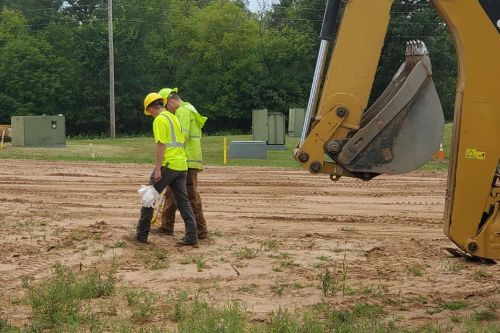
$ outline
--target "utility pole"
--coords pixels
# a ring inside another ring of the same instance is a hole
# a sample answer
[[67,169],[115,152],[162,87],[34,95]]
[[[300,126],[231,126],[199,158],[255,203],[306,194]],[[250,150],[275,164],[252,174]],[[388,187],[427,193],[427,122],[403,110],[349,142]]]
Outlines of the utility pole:
[[108,30],[109,52],[109,73],[110,95],[110,138],[113,139],[115,138],[115,103],[114,80],[114,58],[113,35],[113,27],[112,4],[112,0],[108,0]]

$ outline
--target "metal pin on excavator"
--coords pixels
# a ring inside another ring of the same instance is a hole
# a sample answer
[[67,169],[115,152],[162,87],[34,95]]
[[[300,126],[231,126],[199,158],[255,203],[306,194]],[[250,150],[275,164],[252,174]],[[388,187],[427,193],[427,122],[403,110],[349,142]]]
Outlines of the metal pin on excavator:
[[[334,30],[341,0],[328,0],[320,36],[321,42],[301,139],[294,152],[294,158],[307,170],[315,174],[328,174],[333,181],[345,176],[369,180],[381,174],[399,174],[415,170],[428,161],[439,147],[444,131],[444,118],[439,98],[432,79],[432,68],[427,49],[422,41],[409,41],[406,46],[405,60],[382,95],[368,109],[367,104],[387,30],[393,0],[350,0],[345,3],[329,63],[325,68],[325,61]],[[500,75],[500,0],[429,0],[442,19],[454,39],[458,61],[458,74],[444,219],[444,232],[460,249],[449,249],[452,254],[487,261],[500,258],[500,181],[500,96],[497,82]],[[322,90],[319,102],[317,99],[320,85]]]

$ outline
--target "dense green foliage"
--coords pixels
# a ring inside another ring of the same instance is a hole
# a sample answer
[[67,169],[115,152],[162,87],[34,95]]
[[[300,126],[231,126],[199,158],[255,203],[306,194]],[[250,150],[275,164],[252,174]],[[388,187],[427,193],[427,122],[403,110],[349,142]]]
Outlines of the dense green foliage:
[[[245,0],[113,0],[113,15],[117,135],[150,132],[151,119],[142,114],[142,103],[146,94],[164,87],[178,87],[183,99],[194,104],[201,113],[209,117],[205,131],[211,133],[226,131],[247,134],[251,126],[251,109],[262,108],[287,114],[290,107],[306,107],[313,76],[319,42],[318,38],[326,0],[282,0],[256,13],[249,11]],[[10,116],[53,114],[65,114],[68,136],[109,133],[109,72],[107,0],[0,0],[0,123],[10,123]],[[372,101],[379,96],[404,59],[405,41],[412,39],[422,39],[430,50],[436,82],[447,120],[453,117],[456,64],[453,42],[440,18],[426,0],[403,1],[394,2],[391,19],[372,94]]]

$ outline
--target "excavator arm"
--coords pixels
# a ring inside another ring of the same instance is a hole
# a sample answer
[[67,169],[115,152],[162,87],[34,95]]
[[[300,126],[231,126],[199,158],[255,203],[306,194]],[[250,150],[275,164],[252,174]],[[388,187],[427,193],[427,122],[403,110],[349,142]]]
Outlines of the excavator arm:
[[[429,160],[441,142],[444,130],[443,112],[432,79],[432,67],[425,44],[419,41],[409,41],[406,46],[406,59],[384,92],[372,106],[367,106],[370,93],[387,30],[393,0],[348,0],[345,5],[329,62],[325,69],[325,63],[341,0],[329,0],[325,12],[319,53],[301,139],[294,152],[294,158],[306,169],[315,174],[328,174],[333,181],[345,176],[369,180],[381,174],[398,174],[415,170]],[[463,251],[470,256],[488,259],[500,259],[500,131],[500,87],[498,83],[500,76],[500,0],[429,0],[443,20],[454,39],[458,62],[458,76],[444,218],[444,233]],[[321,97],[317,100],[321,85]]]

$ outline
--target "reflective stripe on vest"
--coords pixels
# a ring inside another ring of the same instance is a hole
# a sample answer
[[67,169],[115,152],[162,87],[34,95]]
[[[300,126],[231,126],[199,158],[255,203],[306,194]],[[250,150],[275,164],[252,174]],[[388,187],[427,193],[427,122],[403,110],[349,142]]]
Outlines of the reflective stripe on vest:
[[202,161],[200,160],[189,160],[188,158],[187,163],[202,163]]
[[180,147],[185,148],[185,144],[177,141],[175,134],[174,126],[171,119],[167,116],[169,115],[161,114],[162,116],[166,117],[170,125],[171,129],[171,137],[172,143],[165,143],[165,148],[167,148]]

